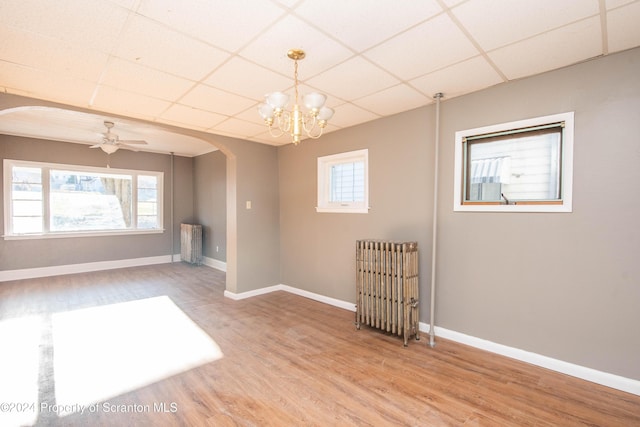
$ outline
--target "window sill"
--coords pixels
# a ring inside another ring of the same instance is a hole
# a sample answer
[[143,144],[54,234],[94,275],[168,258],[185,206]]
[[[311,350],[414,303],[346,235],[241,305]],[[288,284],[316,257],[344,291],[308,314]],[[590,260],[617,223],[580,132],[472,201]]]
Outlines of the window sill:
[[524,202],[512,204],[494,203],[467,203],[462,204],[458,203],[454,205],[454,211],[467,212],[529,212],[568,213],[572,212],[572,205],[555,202],[545,203],[530,203]]
[[352,207],[345,207],[341,208],[337,207],[316,207],[316,212],[321,213],[354,213],[367,214],[370,208]]
[[107,237],[112,236],[133,235],[160,234],[164,232],[164,229],[152,229],[148,230],[132,230],[110,231],[71,232],[50,233],[44,234],[26,234],[6,235],[2,236],[4,240],[36,240],[43,239],[66,238],[97,237]]

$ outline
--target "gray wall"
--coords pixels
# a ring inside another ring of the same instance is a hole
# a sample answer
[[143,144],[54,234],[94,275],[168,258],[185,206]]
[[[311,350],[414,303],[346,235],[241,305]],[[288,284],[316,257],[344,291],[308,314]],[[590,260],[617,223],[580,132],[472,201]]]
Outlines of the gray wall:
[[[234,140],[227,142],[227,146],[233,154],[233,159],[227,159],[227,189],[235,188],[235,193],[232,198],[227,193],[227,222],[229,231],[234,229],[229,223],[231,216],[235,220],[235,240],[237,244],[236,261],[237,270],[236,287],[229,283],[229,264],[230,254],[227,252],[227,289],[232,292],[240,293],[278,284],[280,280],[280,252],[279,199],[278,176],[278,152],[276,147],[244,141]],[[251,209],[246,208],[246,201],[251,201]],[[227,248],[231,248],[229,236]]]
[[194,157],[195,222],[203,225],[203,256],[226,262],[226,236],[227,232],[226,209],[226,157],[220,150]]
[[[432,218],[433,180],[433,148],[430,135],[433,128],[433,108],[425,108],[326,135],[317,141],[307,140],[296,147],[289,145],[280,148],[280,200],[282,283],[345,301],[355,302],[355,240],[370,238],[404,241],[417,241],[420,249],[420,269],[423,277],[427,277],[431,255],[431,228],[427,227]],[[368,148],[370,187],[369,201],[371,208],[368,214],[316,213],[317,197],[317,157],[355,150]],[[428,299],[421,297],[421,309],[428,307]]]
[[[170,156],[166,155],[121,150],[109,156],[109,165],[114,168],[160,171],[164,173],[164,222],[167,232],[161,234],[42,239],[32,240],[8,240],[0,239],[0,270],[9,270],[116,260],[168,255],[171,247],[170,231],[170,187],[171,169]],[[106,154],[100,150],[90,149],[88,145],[74,144],[4,135],[0,135],[0,159],[11,159],[105,167],[108,159]],[[175,204],[174,219],[174,253],[180,253],[179,224],[184,221],[189,222],[193,220],[192,159],[176,156],[174,160],[174,200]],[[0,223],[3,222],[4,209],[0,209]]]
[[[637,196],[640,179],[640,48],[442,102],[439,188],[436,317],[437,326],[588,367],[640,380],[640,335],[636,330],[640,320],[640,264],[637,260],[640,249],[640,200]],[[355,303],[354,243],[357,238],[367,237],[418,241],[420,249],[421,321],[427,322],[430,275],[434,131],[434,105],[324,136],[319,140],[280,148],[281,277],[284,284]],[[575,133],[573,213],[479,213],[453,212],[454,135],[455,131],[567,111],[575,111]],[[370,148],[370,214],[316,214],[316,157],[360,148]]]
[[[638,195],[640,148],[640,48],[630,51],[508,84],[444,103],[442,109],[441,194],[439,216],[441,220],[438,270],[437,325],[500,343],[631,378],[640,379],[640,334],[636,333],[640,320],[640,264],[637,259],[640,252],[640,199]],[[492,214],[453,212],[453,139],[455,130],[566,111],[575,111],[573,214]]]

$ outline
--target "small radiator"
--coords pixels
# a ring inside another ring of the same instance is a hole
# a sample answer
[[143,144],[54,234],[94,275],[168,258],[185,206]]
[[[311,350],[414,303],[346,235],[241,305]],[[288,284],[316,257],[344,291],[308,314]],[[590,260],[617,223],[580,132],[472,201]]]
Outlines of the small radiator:
[[201,265],[202,261],[202,225],[184,224],[181,224],[181,260],[189,263]]
[[409,337],[414,336],[419,340],[418,275],[418,249],[417,242],[392,242],[376,240],[358,240],[356,246],[356,326],[358,330],[362,324],[404,337],[404,346],[408,345]]

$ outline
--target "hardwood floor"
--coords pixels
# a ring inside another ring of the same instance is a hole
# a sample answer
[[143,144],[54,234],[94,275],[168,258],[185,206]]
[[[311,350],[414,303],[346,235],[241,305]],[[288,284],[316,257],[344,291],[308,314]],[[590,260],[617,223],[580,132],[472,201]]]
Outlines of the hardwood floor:
[[[401,339],[364,327],[358,332],[353,325],[353,313],[281,291],[236,302],[223,297],[225,274],[207,267],[178,263],[0,283],[0,328],[2,351],[25,348],[13,367],[4,366],[5,375],[37,379],[32,403],[19,393],[29,381],[18,384],[0,379],[0,399],[25,405],[0,408],[0,425],[19,424],[97,426],[147,425],[162,426],[327,426],[331,425],[414,426],[567,426],[578,425],[623,426],[640,425],[640,397],[580,380],[439,338],[435,350],[428,347],[424,338],[404,348]],[[99,401],[81,408],[56,408],[74,389],[81,400],[108,387],[112,390]],[[12,333],[10,326],[18,322],[35,327],[23,329],[37,332],[35,346],[29,347],[28,332]],[[142,371],[156,375],[143,383],[129,382],[115,395],[113,387],[132,379]],[[29,366],[29,348],[37,350],[35,375],[19,364]],[[183,369],[167,369],[168,357],[185,359]],[[93,377],[84,364],[97,361],[103,377]],[[197,351],[219,348],[221,355],[196,358]],[[138,308],[134,303],[155,304],[153,313]],[[114,309],[108,322],[102,316],[109,307]],[[68,350],[70,332],[75,349]],[[199,342],[192,351],[188,340]],[[64,357],[71,361],[71,368],[63,364]],[[163,324],[160,331],[148,323]],[[72,330],[63,336],[61,328]],[[130,372],[120,379],[120,371]]]

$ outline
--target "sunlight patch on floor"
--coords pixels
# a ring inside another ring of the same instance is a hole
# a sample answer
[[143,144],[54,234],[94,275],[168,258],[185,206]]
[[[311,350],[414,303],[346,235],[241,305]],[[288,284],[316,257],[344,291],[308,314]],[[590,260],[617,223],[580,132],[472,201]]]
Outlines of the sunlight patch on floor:
[[54,362],[56,401],[57,405],[90,405],[136,389],[210,362],[220,359],[223,355],[218,345],[166,296],[151,298],[54,314],[52,318],[54,350]]
[[0,406],[0,426],[14,426],[33,425],[38,417],[38,383],[40,350],[39,346],[42,332],[40,317],[30,316],[26,317],[4,320],[0,322]]

